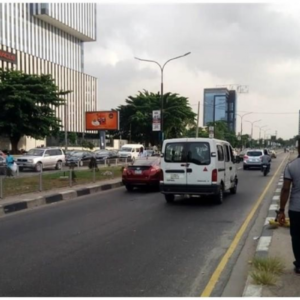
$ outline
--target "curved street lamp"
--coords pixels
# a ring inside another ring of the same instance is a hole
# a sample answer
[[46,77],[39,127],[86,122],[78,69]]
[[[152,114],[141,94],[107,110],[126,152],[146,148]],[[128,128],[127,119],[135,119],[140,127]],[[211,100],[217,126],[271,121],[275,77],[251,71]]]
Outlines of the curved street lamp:
[[260,122],[261,120],[262,119],[254,121],[249,121],[245,120],[245,122],[247,122],[251,124],[251,139],[253,139],[253,125],[256,123]]
[[161,132],[162,138],[161,136],[162,142],[162,144],[164,139],[163,126],[163,107],[164,109],[163,100],[163,72],[165,67],[167,63],[173,60],[181,58],[186,56],[192,53],[190,52],[188,52],[183,55],[172,58],[168,60],[162,66],[156,61],[152,60],[142,59],[137,57],[133,57],[136,59],[141,61],[150,62],[154,63],[158,65],[161,71]]
[[242,122],[244,117],[247,115],[252,114],[252,112],[249,112],[242,115],[238,114],[235,114],[241,118],[241,146],[243,150],[243,141],[242,137],[243,133],[243,126]]

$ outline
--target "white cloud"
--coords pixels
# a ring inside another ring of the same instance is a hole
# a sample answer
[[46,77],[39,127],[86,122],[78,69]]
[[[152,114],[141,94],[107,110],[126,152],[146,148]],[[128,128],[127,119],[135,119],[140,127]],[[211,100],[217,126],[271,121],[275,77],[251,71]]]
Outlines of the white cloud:
[[176,92],[188,97],[193,108],[196,112],[198,101],[202,101],[204,88],[225,84],[237,83],[249,85],[250,94],[239,96],[238,110],[242,111],[265,112],[296,112],[289,115],[265,115],[253,114],[248,116],[251,121],[263,118],[263,122],[271,129],[270,133],[277,130],[279,135],[288,138],[298,133],[298,116],[300,92],[297,88],[300,75],[300,41],[298,34],[300,27],[299,15],[300,11],[300,4],[280,4],[145,4],[141,5],[121,4],[98,4],[98,41],[85,45],[85,71],[99,78],[99,100],[100,108],[108,109],[122,104],[128,96],[144,89],[155,92],[160,91],[160,69],[154,64],[137,61],[133,56],[156,60],[163,64],[167,59],[192,51],[191,55],[172,62],[166,66],[164,79],[165,91]]

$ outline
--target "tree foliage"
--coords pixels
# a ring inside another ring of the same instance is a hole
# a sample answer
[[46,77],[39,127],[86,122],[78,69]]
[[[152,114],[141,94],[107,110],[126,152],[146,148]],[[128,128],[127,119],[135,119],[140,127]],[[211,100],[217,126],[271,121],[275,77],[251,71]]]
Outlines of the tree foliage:
[[[113,133],[115,137],[120,136],[124,139],[148,144],[149,143],[158,145],[160,141],[159,132],[152,132],[152,110],[160,110],[161,106],[161,96],[159,93],[155,94],[144,90],[144,92],[140,92],[135,96],[129,96],[126,100],[126,105],[122,105],[117,108],[120,112],[120,126],[121,130]],[[189,105],[188,99],[175,93],[167,93],[163,95],[164,108],[163,113],[164,132],[165,138],[174,138],[183,136],[188,125],[194,125],[196,114],[194,113]]]
[[17,146],[19,141],[22,136],[29,136],[36,139],[42,139],[51,134],[58,132],[61,127],[61,121],[55,114],[55,109],[66,102],[63,97],[71,91],[63,91],[58,88],[50,75],[35,75],[25,74],[19,71],[0,69],[0,135],[9,137],[12,146],[12,150],[17,152]]

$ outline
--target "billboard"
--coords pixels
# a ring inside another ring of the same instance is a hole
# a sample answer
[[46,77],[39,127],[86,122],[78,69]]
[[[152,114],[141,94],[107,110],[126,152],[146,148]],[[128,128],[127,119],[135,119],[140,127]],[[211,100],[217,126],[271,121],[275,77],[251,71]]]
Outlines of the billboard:
[[159,110],[154,110],[152,113],[152,130],[155,131],[161,131],[161,111]]
[[118,130],[119,128],[119,112],[117,111],[98,111],[96,112],[86,112],[86,130]]

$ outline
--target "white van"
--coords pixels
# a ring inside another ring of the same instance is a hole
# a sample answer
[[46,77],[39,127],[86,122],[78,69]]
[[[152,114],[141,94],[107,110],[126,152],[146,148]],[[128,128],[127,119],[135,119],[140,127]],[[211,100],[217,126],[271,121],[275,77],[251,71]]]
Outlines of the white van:
[[165,140],[163,144],[163,156],[161,162],[162,176],[160,184],[161,191],[165,196],[166,201],[170,203],[174,201],[175,195],[212,195],[214,202],[221,204],[223,201],[224,191],[229,190],[232,194],[236,194],[238,181],[234,156],[232,147],[228,142],[216,139],[202,138],[182,138],[178,139],[173,139]]
[[122,158],[129,158],[134,159],[138,157],[139,151],[142,146],[144,149],[144,146],[140,144],[124,144],[119,151],[119,157]]

